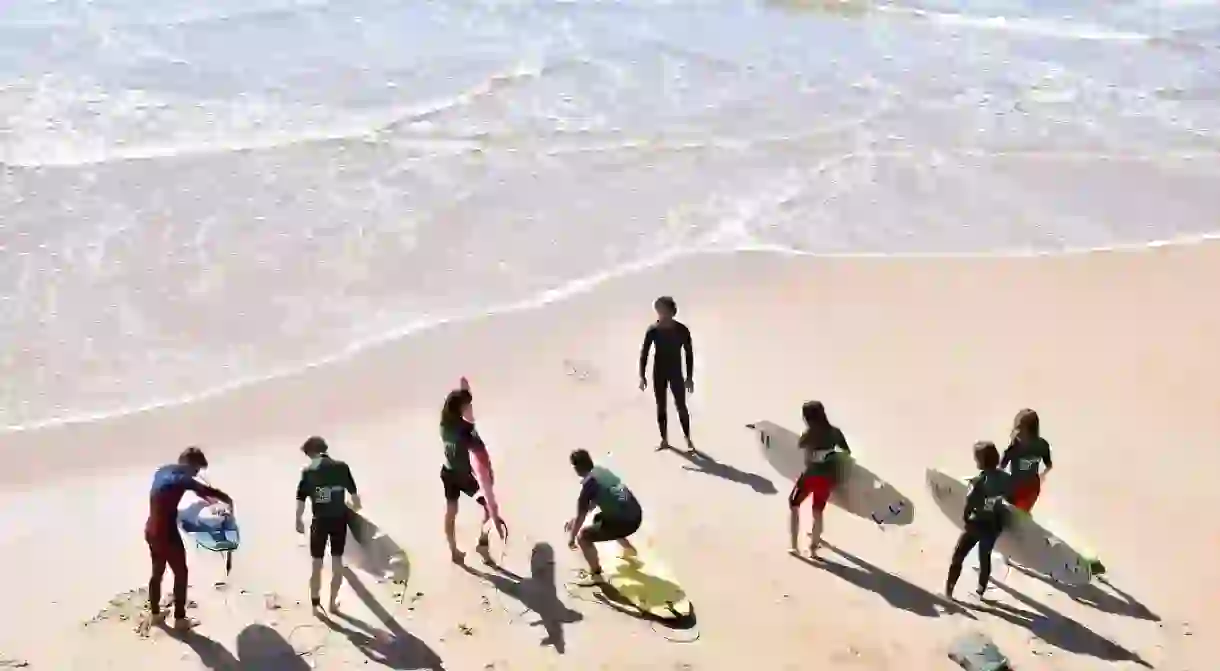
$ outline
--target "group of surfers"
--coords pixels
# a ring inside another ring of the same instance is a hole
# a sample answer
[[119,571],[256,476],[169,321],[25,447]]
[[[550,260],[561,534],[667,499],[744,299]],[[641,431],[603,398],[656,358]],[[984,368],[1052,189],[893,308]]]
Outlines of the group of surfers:
[[[978,594],[982,596],[990,581],[990,556],[1014,509],[1028,514],[1038,499],[1043,479],[1052,467],[1050,444],[1041,436],[1038,413],[1024,408],[1015,417],[1008,446],[1001,454],[993,442],[981,441],[972,446],[978,473],[971,479],[962,515],[963,529],[952,553],[944,592],[951,599],[965,559],[976,546],[980,552]],[[328,609],[337,612],[343,559],[352,512],[361,509],[358,487],[348,464],[331,456],[325,439],[314,435],[300,447],[309,462],[302,470],[297,488],[296,531],[305,535],[304,512],[308,501],[312,514],[307,537],[312,562],[309,591],[312,608],[321,611],[321,577],[326,554],[332,559]],[[186,490],[233,506],[231,496],[197,479],[209,462],[201,449],[192,446],[181,453],[176,463],[158,468],[153,477],[145,536],[153,565],[148,587],[149,616],[154,623],[163,623],[167,616],[161,609],[161,584],[167,567],[173,572],[173,628],[187,631],[199,623],[186,615],[188,575],[185,547],[177,526],[177,507]],[[587,450],[572,450],[568,462],[582,482],[574,517],[564,525],[570,549],[580,549],[589,568],[577,586],[596,586],[605,582],[597,544],[616,541],[625,556],[637,552],[629,539],[643,524],[643,506],[617,473],[595,463]],[[483,514],[476,549],[485,553],[493,527],[504,540],[509,530],[493,498],[485,496],[472,459],[480,459],[490,466],[486,445],[476,429],[471,387],[465,378],[445,397],[438,422],[444,454],[440,477],[446,502],[444,532],[452,562],[462,563],[466,555],[457,547],[455,524],[462,495],[475,499]],[[851,451],[842,431],[829,421],[823,402],[807,401],[801,409],[805,427],[798,443],[805,455],[805,468],[789,495],[790,553],[799,554],[800,506],[811,498],[812,518],[809,551],[815,555],[821,543],[826,505],[846,470]],[[646,331],[639,362],[639,389],[647,389],[646,369],[651,348],[655,348],[652,379],[662,449],[668,449],[667,396],[672,395],[688,450],[694,451],[685,394],[693,392],[693,343],[690,330],[676,319],[677,305],[672,297],[662,296],[653,303],[658,318]],[[585,526],[586,517],[596,509],[592,522]]]

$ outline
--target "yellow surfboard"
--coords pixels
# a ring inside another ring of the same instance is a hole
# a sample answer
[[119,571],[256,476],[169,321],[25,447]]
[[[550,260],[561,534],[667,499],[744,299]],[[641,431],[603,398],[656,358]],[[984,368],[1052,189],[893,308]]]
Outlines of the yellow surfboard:
[[678,619],[692,617],[692,605],[677,580],[657,556],[644,547],[637,555],[622,556],[622,548],[615,547],[613,552],[603,553],[602,569],[607,583],[621,598],[645,613],[660,619]]

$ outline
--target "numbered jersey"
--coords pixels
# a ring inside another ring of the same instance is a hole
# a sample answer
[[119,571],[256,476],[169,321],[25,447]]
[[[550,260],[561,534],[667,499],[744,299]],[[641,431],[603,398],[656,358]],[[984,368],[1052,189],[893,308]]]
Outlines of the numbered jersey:
[[341,517],[347,514],[347,495],[357,493],[353,477],[347,464],[324,455],[312,461],[302,472],[297,493],[298,500],[310,499],[312,506],[312,513],[315,518],[328,518]]
[[633,519],[641,514],[640,506],[630,489],[623,483],[619,477],[609,470],[601,467],[595,467],[585,479],[582,487],[580,507],[586,510],[594,504],[604,516],[619,519]]

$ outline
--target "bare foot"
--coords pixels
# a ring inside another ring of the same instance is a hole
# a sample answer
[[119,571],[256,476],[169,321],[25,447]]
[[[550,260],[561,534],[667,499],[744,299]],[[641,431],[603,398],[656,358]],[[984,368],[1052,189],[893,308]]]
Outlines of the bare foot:
[[455,549],[451,551],[451,561],[455,564],[460,564],[464,563],[465,553]]
[[189,617],[182,617],[180,618],[175,618],[173,625],[173,629],[178,632],[185,632],[193,629],[199,626],[200,623],[197,619]]
[[328,605],[327,610],[332,613],[336,613],[336,614],[340,612],[340,602],[336,599],[331,599]]
[[662,451],[672,449],[671,445],[669,444],[667,440],[662,440],[656,449],[656,451]]
[[697,453],[697,450],[691,438],[686,436],[686,444],[689,452],[693,453]]
[[796,557],[802,557],[799,548],[794,545],[788,549],[788,553]]

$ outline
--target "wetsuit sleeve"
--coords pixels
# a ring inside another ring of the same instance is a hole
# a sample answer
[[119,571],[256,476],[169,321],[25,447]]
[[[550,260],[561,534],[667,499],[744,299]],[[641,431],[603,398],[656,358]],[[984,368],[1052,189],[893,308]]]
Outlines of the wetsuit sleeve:
[[655,341],[655,325],[649,327],[646,331],[639,358],[639,376],[642,380],[645,377],[650,349],[651,349]]
[[226,503],[232,504],[232,498],[222,491],[207,485],[205,485],[193,479],[188,479],[183,484],[185,490],[193,491],[201,497],[209,497],[214,498]]
[[357,487],[349,466],[345,462],[342,466],[341,479],[341,483],[349,493],[354,495],[358,494]]
[[845,452],[849,454],[851,453],[851,450],[842,431],[840,430],[836,430],[836,442],[837,446]]
[[1041,448],[1041,457],[1043,461],[1048,469],[1053,467],[1051,455],[1051,448],[1049,443],[1043,442]]
[[693,339],[689,329],[684,324],[682,327],[682,343],[685,353],[686,375],[687,379],[693,379],[694,354],[693,351]]
[[598,486],[595,478],[587,478],[582,486],[578,499],[578,514],[583,515],[587,514],[591,509],[595,500]]
[[309,489],[307,481],[306,473],[303,469],[299,480],[296,495],[296,500],[303,502],[309,498]]
[[977,477],[971,481],[970,488],[967,494],[966,500],[963,512],[963,522],[970,522],[971,513],[979,508],[985,495],[983,484],[981,477]]
[[1012,453],[1014,448],[1014,444],[1010,444],[1005,450],[1002,456],[999,467],[1001,469],[1006,469],[1012,460]]

